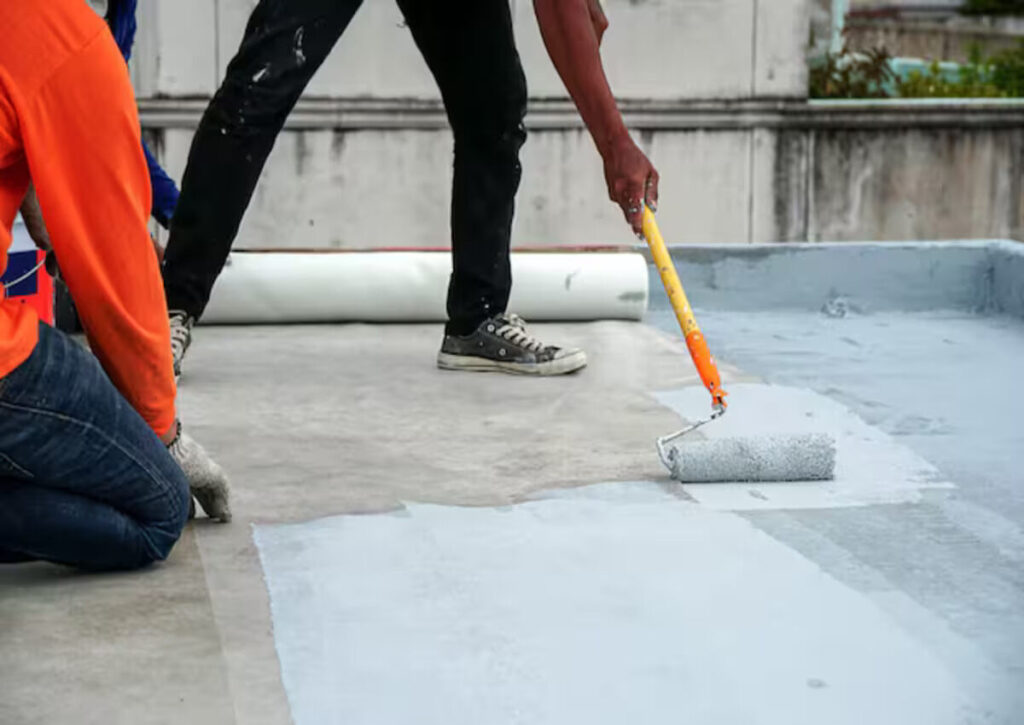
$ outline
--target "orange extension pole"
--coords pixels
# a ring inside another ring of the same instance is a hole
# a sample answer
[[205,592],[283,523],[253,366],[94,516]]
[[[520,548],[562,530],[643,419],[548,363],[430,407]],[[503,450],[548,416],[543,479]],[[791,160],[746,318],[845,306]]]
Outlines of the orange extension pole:
[[727,393],[722,389],[720,375],[706,341],[696,320],[689,302],[651,210],[645,204],[643,212],[643,233],[651,251],[653,260],[658,269],[664,286],[685,338],[686,343],[695,366],[704,385],[711,395],[713,409],[716,417],[724,413],[727,406],[725,399]]

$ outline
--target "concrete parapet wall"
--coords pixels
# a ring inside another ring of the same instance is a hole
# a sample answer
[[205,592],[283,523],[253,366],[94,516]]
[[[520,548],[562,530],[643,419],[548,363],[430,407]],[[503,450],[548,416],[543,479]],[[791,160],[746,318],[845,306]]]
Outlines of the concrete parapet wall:
[[1024,319],[1024,245],[1007,243],[991,247],[991,281],[994,304],[996,311]]
[[[623,105],[636,137],[658,166],[663,178],[660,220],[669,242],[729,244],[757,242],[993,238],[1024,238],[1024,105],[1016,103],[857,103],[747,100],[690,102],[625,101]],[[439,246],[447,244],[452,141],[439,103],[401,99],[302,100],[274,149],[237,242],[242,248]],[[600,159],[569,102],[538,100],[532,103],[514,242],[520,246],[623,243],[631,240],[616,207],[607,201]],[[142,101],[142,120],[173,176],[180,177],[194,128],[206,101],[158,100]]]
[[[741,311],[801,310],[836,315],[889,312],[959,311],[973,313],[1003,313],[1024,317],[1024,245],[1010,240],[883,243],[768,244],[739,247],[706,246],[675,246],[670,250],[695,305],[702,308]],[[657,309],[669,306],[665,295],[651,294],[651,308]],[[651,289],[661,286],[652,267]]]
[[851,50],[864,51],[876,48],[885,48],[894,56],[965,62],[969,60],[972,48],[976,46],[986,55],[1018,47],[1022,37],[1021,29],[1017,27],[1010,29],[983,23],[967,21],[940,23],[904,22],[856,18],[848,20],[845,29],[847,44]]
[[[606,69],[640,145],[650,154],[663,176],[661,220],[670,242],[729,244],[776,241],[941,239],[975,237],[1021,238],[1024,219],[1021,185],[1024,107],[1013,103],[855,104],[806,102],[807,72],[805,57],[811,0],[605,0],[611,26],[605,40]],[[447,245],[452,143],[435,87],[393,2],[367,0],[293,113],[270,158],[237,242],[241,248],[362,248]],[[601,163],[544,50],[530,0],[509,0],[532,98],[514,243],[521,246],[631,242],[619,210],[607,201]],[[196,123],[235,49],[255,0],[177,0],[139,4],[139,37],[132,66],[144,127],[174,177],[180,178]]]
[[[611,25],[604,42],[606,70],[616,92],[627,99],[730,98],[802,95],[807,82],[802,50],[807,36],[809,6],[805,0],[603,0]],[[211,96],[241,39],[246,21],[256,0],[177,0],[139,4],[139,34],[134,71],[139,96]],[[437,99],[439,95],[394,1],[366,0],[349,28],[307,90],[307,96],[331,98],[400,98]],[[510,0],[519,48],[533,97],[565,97],[565,92],[544,51],[531,0]]]

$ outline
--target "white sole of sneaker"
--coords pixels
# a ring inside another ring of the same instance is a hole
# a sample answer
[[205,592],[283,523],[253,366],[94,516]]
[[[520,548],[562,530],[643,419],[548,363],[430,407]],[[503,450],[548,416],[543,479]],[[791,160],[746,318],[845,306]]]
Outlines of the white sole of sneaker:
[[527,365],[519,363],[497,361],[479,357],[439,353],[437,359],[437,367],[443,370],[481,372],[501,372],[510,374],[530,376],[554,376],[570,374],[584,368],[587,364],[586,354],[581,351],[559,359],[547,362]]

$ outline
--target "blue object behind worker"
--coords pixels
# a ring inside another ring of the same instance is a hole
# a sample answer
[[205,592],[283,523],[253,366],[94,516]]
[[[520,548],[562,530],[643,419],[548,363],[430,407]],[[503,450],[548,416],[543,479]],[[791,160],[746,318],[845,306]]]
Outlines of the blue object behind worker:
[[[152,194],[152,215],[163,227],[167,228],[176,207],[179,195],[179,190],[174,182],[158,163],[154,155],[143,140],[143,146],[151,180]],[[137,27],[136,16],[137,0],[108,0],[106,19],[118,47],[127,62],[130,58]]]

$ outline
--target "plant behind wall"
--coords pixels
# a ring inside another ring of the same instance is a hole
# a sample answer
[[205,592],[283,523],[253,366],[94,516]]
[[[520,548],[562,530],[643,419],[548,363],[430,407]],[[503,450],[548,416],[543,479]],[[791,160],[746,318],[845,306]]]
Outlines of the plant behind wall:
[[1017,48],[1002,51],[985,58],[977,47],[972,49],[969,61],[950,71],[934,61],[923,70],[913,70],[900,77],[893,69],[891,56],[883,47],[866,52],[851,52],[845,48],[838,54],[827,53],[823,59],[810,63],[810,97],[827,99],[888,98],[1017,98],[1024,97],[1024,39]]
[[959,11],[964,14],[975,15],[1024,15],[1024,0],[967,0]]

